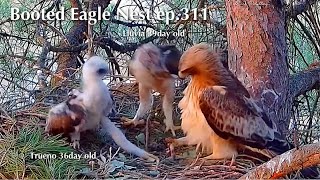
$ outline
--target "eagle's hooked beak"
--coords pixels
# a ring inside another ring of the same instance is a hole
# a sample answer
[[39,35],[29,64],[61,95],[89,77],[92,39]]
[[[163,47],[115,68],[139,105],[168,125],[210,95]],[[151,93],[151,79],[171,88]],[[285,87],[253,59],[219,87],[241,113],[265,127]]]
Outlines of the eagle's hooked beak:
[[71,90],[68,94],[68,98],[69,98],[73,99],[75,95],[74,94]]
[[188,76],[188,75],[180,71],[178,73],[179,78],[184,79]]

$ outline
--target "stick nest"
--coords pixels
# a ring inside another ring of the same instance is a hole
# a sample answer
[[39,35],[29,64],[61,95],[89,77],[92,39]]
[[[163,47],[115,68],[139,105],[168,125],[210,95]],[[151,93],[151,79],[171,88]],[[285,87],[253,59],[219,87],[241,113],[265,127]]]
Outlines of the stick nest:
[[[262,160],[250,156],[240,155],[236,159],[216,161],[200,159],[198,154],[194,151],[195,147],[182,147],[176,148],[176,157],[172,158],[169,153],[168,147],[164,140],[166,137],[171,137],[171,133],[164,133],[165,127],[163,123],[164,116],[162,110],[161,97],[157,92],[153,93],[154,97],[154,102],[153,109],[146,118],[150,117],[149,130],[150,128],[149,137],[145,136],[146,132],[145,126],[139,127],[123,128],[121,125],[121,117],[125,117],[132,118],[135,114],[139,104],[138,88],[138,84],[134,82],[132,83],[118,83],[113,85],[109,85],[114,103],[114,110],[110,117],[123,131],[128,139],[139,147],[144,149],[148,148],[147,151],[156,155],[161,159],[160,163],[157,167],[153,164],[132,156],[121,150],[117,150],[118,146],[108,137],[101,136],[95,132],[85,132],[81,134],[81,148],[77,153],[97,152],[97,158],[86,162],[88,167],[83,173],[85,177],[98,178],[121,177],[131,179],[136,179],[140,178],[147,179],[161,178],[178,179],[190,178],[195,179],[234,179],[240,177],[263,162]],[[0,130],[0,134],[16,133],[20,131],[21,127],[27,126],[39,126],[44,129],[46,116],[51,106],[61,102],[66,99],[67,91],[72,88],[78,88],[77,83],[66,88],[60,87],[48,90],[37,95],[37,101],[29,108],[11,112],[3,108],[1,109]],[[174,113],[173,115],[176,126],[180,124],[180,114],[177,105],[182,97],[182,88],[176,90],[176,97],[174,105]],[[183,133],[179,131],[176,136],[182,137]],[[146,137],[149,144],[145,144]],[[183,83],[178,87],[184,87]]]

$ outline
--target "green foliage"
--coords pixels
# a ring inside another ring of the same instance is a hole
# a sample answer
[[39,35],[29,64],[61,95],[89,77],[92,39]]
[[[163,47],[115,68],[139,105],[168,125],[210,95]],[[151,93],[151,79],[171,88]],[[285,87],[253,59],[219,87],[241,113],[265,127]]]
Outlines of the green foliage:
[[10,12],[11,2],[10,0],[1,0],[0,3],[0,20],[6,18],[4,17],[8,17],[10,16]]
[[[62,1],[61,5],[63,5],[60,7],[64,7],[66,16],[64,20],[60,21],[56,24],[61,24],[61,28],[62,28],[64,32],[68,32],[70,29],[74,24],[72,20],[70,20],[70,11],[71,13],[70,8],[72,7],[70,1]],[[53,10],[56,11],[57,11],[57,9]]]
[[107,11],[112,12],[113,11],[115,7],[115,3],[111,2],[107,8],[104,10]]
[[[59,136],[47,137],[43,135],[43,130],[38,127],[25,127],[18,132],[18,134],[0,134],[0,154],[2,159],[0,166],[0,172],[4,174],[7,177],[13,178],[52,179],[57,179],[74,178],[80,174],[80,170],[85,167],[83,160],[60,159],[59,153],[71,153],[72,149],[65,144],[65,141],[59,139]],[[32,153],[34,154],[38,153],[42,154],[56,154],[58,158],[48,159],[32,158]]]
[[[314,59],[317,59],[317,55],[313,53],[316,51],[311,42],[306,36],[305,38],[305,34],[301,33],[301,28],[289,28],[288,33],[289,31],[289,37],[292,39],[289,39],[289,56],[294,53],[295,57],[295,63],[294,63],[292,68],[294,68],[296,72],[307,68],[308,64],[312,63]],[[297,47],[298,49],[295,48]]]

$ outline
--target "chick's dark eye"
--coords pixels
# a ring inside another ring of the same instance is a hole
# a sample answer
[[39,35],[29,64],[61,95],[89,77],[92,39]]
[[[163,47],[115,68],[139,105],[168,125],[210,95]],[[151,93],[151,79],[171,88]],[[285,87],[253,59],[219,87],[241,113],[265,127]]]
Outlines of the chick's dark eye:
[[101,68],[99,69],[98,69],[97,73],[100,74],[106,74],[107,73],[107,69]]

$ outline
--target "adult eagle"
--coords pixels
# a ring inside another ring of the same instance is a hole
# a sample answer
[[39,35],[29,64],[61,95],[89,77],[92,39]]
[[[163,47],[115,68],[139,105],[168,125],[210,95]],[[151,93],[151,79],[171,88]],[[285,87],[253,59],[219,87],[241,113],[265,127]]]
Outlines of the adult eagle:
[[182,111],[182,122],[181,127],[186,136],[182,138],[173,140],[173,146],[184,145],[197,145],[197,148],[202,147],[202,150],[208,150],[211,154],[205,158],[216,159],[230,158],[238,154],[239,148],[260,149],[267,149],[277,154],[282,153],[292,148],[292,145],[286,141],[284,137],[278,132],[273,123],[255,103],[250,97],[249,93],[239,80],[227,69],[222,64],[219,53],[215,52],[207,43],[200,43],[190,48],[182,55],[179,65],[179,78],[185,78],[191,75],[191,79],[185,90],[183,99],[180,101],[179,106]]

